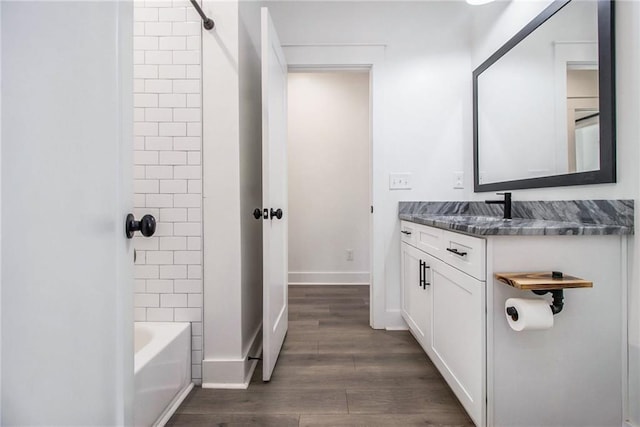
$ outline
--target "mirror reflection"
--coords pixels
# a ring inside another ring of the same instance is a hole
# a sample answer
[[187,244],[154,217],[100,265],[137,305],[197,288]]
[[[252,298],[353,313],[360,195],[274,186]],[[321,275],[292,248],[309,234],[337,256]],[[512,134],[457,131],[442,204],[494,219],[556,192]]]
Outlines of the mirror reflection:
[[583,65],[567,64],[567,129],[568,173],[590,171],[599,169],[599,106],[598,83],[598,72],[597,65],[592,69],[587,68]]
[[598,46],[598,3],[594,1],[571,1],[479,75],[477,79],[477,127],[479,184],[485,184],[600,170],[600,116]]

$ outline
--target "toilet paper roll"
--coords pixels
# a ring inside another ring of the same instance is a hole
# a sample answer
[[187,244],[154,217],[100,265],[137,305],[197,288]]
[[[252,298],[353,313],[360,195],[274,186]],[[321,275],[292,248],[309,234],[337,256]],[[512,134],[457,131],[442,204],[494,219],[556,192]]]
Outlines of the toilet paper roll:
[[[543,330],[553,327],[554,320],[554,316],[549,304],[545,299],[532,299],[510,298],[505,301],[505,315],[510,326],[514,331],[537,330]],[[513,307],[517,310],[518,316],[517,320],[513,320],[511,316],[506,313],[508,307]]]

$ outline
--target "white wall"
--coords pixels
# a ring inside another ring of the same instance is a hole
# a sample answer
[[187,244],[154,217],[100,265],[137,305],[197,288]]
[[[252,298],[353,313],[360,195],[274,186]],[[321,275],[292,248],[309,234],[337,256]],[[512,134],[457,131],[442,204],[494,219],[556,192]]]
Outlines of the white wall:
[[203,216],[213,220],[204,222],[204,264],[205,310],[204,315],[205,329],[203,374],[205,383],[213,382],[208,378],[218,376],[208,372],[207,362],[237,358],[241,348],[241,275],[241,247],[239,239],[241,222],[239,176],[239,124],[238,120],[239,102],[238,66],[237,5],[233,2],[221,2],[204,5],[205,13],[210,13],[215,5],[216,30],[203,34],[203,113],[205,118],[203,125]]
[[252,2],[239,4],[235,1],[205,2],[203,9],[216,21],[216,30],[203,34],[203,172],[204,242],[204,342],[203,387],[244,387],[255,363],[247,361],[249,356],[255,356],[261,341],[260,329],[262,317],[262,276],[261,223],[252,217],[253,208],[261,207],[261,141],[260,66],[256,44],[260,28],[258,3]]
[[[381,94],[383,101],[373,106],[379,118],[373,126],[379,129],[380,139],[374,139],[373,165],[374,223],[379,225],[373,230],[374,256],[381,274],[373,288],[380,286],[384,291],[386,318],[380,320],[380,327],[394,327],[403,325],[399,310],[400,301],[399,238],[397,208],[399,200],[447,200],[464,198],[464,190],[453,190],[453,172],[463,170],[463,152],[471,143],[471,82],[468,28],[470,24],[469,6],[462,2],[283,2],[267,2],[283,45],[333,45],[384,45],[384,58],[374,79],[380,82],[372,87],[373,100]],[[411,172],[414,185],[410,191],[388,191],[388,175],[392,172]]]
[[136,235],[134,245],[137,251],[136,269],[135,321],[192,321],[192,377],[195,383],[201,382],[202,339],[202,243],[201,92],[201,19],[191,4],[184,0],[149,1],[136,0],[134,4],[134,24],[135,180],[135,214],[137,219],[146,214],[153,214],[158,222],[154,237],[148,238]]
[[[331,72],[289,72],[288,100],[289,224],[289,282],[309,284],[356,283],[369,283],[369,207],[370,203],[369,162],[370,129],[369,118],[369,71],[335,71]],[[347,260],[346,249],[352,250],[353,260]]]
[[[640,160],[640,152],[637,144],[640,133],[640,124],[637,119],[640,114],[640,81],[636,78],[640,73],[640,52],[637,48],[640,38],[640,3],[633,1],[620,1],[615,3],[616,47],[617,150],[617,183],[596,185],[524,190],[514,191],[513,200],[611,199],[634,199],[638,206],[640,191],[640,179],[637,166]],[[550,2],[521,1],[491,5],[480,8],[474,14],[472,65],[474,69],[512,36],[518,29],[541,11]],[[640,259],[634,249],[640,244],[640,236],[637,234],[630,239],[628,306],[629,321],[630,411],[634,423],[640,426],[640,408],[638,404],[640,393]],[[465,155],[465,175],[469,182],[468,186],[472,189],[472,157],[470,152]],[[474,194],[469,190],[468,197],[476,201],[494,197],[489,193]],[[636,205],[636,225],[639,218]]]

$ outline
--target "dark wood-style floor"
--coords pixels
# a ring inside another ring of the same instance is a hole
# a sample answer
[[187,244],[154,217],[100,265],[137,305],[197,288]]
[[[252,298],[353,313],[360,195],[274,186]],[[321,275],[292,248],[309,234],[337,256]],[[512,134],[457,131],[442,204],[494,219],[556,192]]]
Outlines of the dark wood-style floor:
[[248,390],[216,390],[195,388],[183,403],[169,422],[170,426],[465,426],[473,424],[445,382],[409,332],[373,330],[369,326],[369,309],[368,286],[289,286],[289,330],[271,381],[264,384],[259,364]]

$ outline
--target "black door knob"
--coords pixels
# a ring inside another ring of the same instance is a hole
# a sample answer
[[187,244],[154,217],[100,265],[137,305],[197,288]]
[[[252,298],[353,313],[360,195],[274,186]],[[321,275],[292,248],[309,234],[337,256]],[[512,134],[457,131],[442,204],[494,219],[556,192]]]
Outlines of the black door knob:
[[156,221],[153,216],[148,214],[143,216],[140,221],[136,221],[133,214],[128,214],[126,218],[125,227],[126,237],[130,239],[133,238],[135,231],[140,231],[143,236],[148,237],[152,236],[155,232],[156,228]]
[[279,209],[275,210],[272,208],[270,210],[270,219],[273,219],[275,216],[277,219],[281,219],[283,217],[283,213],[282,209],[278,208]]

